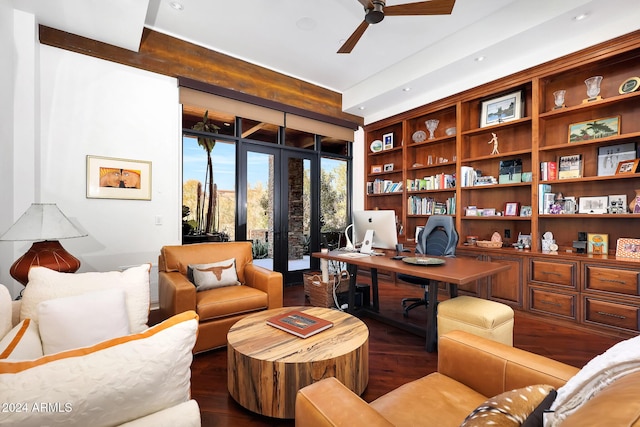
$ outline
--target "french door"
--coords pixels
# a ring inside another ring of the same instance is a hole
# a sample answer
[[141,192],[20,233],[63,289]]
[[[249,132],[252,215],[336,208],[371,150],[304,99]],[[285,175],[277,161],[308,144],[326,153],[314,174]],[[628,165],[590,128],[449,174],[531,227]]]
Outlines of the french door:
[[286,283],[302,282],[302,272],[311,268],[310,249],[318,246],[319,226],[319,155],[314,152],[279,146],[245,143],[240,151],[239,167],[241,176],[238,202],[245,205],[238,206],[238,233],[254,243],[254,263],[282,273]]

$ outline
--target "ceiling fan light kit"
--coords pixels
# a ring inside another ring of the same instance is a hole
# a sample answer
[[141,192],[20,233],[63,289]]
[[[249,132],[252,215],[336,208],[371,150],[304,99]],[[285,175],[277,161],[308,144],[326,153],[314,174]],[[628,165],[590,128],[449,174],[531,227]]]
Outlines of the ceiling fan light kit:
[[385,0],[357,0],[364,6],[365,12],[365,16],[364,20],[340,48],[337,53],[350,53],[358,42],[370,24],[376,24],[382,21],[385,16],[410,16],[433,15],[451,15],[456,0],[434,0],[403,4],[390,6],[385,8],[386,4]]

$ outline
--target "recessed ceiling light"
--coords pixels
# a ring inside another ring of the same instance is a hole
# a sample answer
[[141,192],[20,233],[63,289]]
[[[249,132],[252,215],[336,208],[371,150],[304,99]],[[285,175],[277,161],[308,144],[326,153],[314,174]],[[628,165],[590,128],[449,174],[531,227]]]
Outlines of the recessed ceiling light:
[[477,62],[481,62],[486,58],[483,56],[479,56],[474,59]]
[[365,110],[366,107],[364,106],[359,106],[359,108],[358,106],[359,110]]
[[411,89],[411,87],[404,87],[402,90],[405,92],[409,92]]
[[589,14],[587,13],[584,13],[577,15],[573,17],[574,22],[575,21],[579,21],[583,20],[587,18]]
[[185,8],[184,7],[181,3],[174,1],[169,2],[169,4],[172,8],[176,10],[181,11]]

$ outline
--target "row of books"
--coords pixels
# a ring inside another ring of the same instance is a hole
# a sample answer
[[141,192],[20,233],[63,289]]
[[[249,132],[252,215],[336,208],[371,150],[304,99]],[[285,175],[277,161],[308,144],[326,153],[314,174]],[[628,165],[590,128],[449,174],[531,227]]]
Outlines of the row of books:
[[403,189],[402,182],[394,182],[390,180],[377,179],[372,182],[367,182],[367,194],[376,194],[397,192],[401,192]]
[[408,191],[434,190],[438,189],[455,188],[455,175],[441,173],[432,176],[428,176],[423,178],[411,179],[407,179],[407,187]]
[[456,212],[456,201],[455,196],[449,198],[444,202],[439,202],[430,197],[409,196],[408,199],[407,213],[410,215],[430,215],[434,214],[438,215],[443,214],[449,214],[454,215]]
[[557,162],[553,161],[547,162],[540,162],[540,178],[542,181],[557,180]]

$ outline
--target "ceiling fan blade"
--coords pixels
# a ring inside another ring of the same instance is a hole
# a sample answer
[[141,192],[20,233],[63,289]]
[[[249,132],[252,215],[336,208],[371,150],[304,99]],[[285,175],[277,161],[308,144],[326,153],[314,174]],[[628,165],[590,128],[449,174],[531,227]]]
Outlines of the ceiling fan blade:
[[392,6],[387,6],[383,9],[386,16],[396,16],[419,15],[444,15],[451,14],[456,0],[432,0],[430,1],[426,1],[396,5]]
[[370,24],[365,21],[363,21],[357,28],[354,32],[347,40],[338,51],[337,53],[350,53],[353,49],[362,36]]
[[359,0],[357,1],[363,5],[365,9],[373,9],[373,5],[371,0]]

